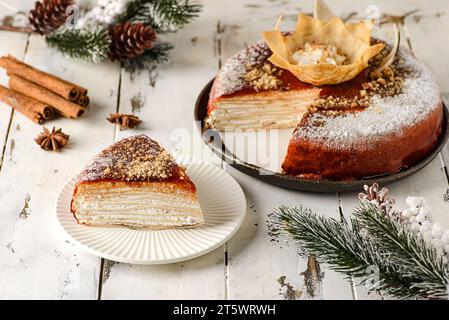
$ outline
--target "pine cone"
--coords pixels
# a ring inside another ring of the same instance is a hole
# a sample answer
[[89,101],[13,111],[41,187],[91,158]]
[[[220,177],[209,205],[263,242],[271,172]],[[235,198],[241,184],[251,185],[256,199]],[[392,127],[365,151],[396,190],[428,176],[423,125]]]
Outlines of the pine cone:
[[43,0],[40,2],[36,2],[34,9],[30,11],[28,17],[32,30],[42,35],[47,35],[51,33],[57,29],[65,23],[69,15],[66,11],[69,6],[74,4],[74,0]]
[[156,34],[150,26],[145,26],[140,23],[132,24],[129,22],[117,25],[110,27],[109,32],[111,39],[111,43],[109,51],[109,58],[113,61],[117,60],[122,61],[133,59],[143,54],[145,50],[150,49],[156,39]]

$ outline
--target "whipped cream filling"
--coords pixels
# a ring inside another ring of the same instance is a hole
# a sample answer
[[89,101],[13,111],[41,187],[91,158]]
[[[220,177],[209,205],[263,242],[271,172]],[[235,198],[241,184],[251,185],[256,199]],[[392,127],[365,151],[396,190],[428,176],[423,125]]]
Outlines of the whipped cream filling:
[[347,57],[339,52],[339,50],[333,45],[324,45],[306,42],[304,47],[299,49],[292,55],[292,59],[298,64],[305,65],[322,64],[339,65],[343,65],[347,59]]

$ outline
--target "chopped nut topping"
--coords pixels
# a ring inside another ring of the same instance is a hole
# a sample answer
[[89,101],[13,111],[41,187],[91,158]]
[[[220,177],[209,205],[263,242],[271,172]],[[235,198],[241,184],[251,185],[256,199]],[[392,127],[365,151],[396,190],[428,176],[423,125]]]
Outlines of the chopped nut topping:
[[394,96],[398,94],[402,91],[404,84],[404,78],[397,75],[395,71],[391,68],[388,68],[381,72],[374,74],[370,74],[370,80],[362,85],[363,89],[359,91],[359,95],[353,98],[337,97],[330,96],[324,99],[320,99],[314,102],[311,107],[312,111],[333,109],[364,108],[371,106],[371,97],[375,95],[380,95],[381,97]]
[[155,141],[144,135],[139,135],[122,140],[111,146],[106,149],[98,155],[82,174],[82,176],[89,177],[94,177],[98,179],[118,179],[128,181],[138,181],[163,180],[171,177],[173,170],[176,165],[170,154]]
[[283,83],[278,77],[281,75],[282,71],[277,68],[270,63],[266,63],[261,67],[255,67],[249,70],[245,76],[245,80],[253,87],[254,87],[256,91],[265,90],[277,90],[283,88]]
[[361,97],[361,95],[352,99],[344,97],[334,97],[330,96],[324,99],[320,99],[316,101],[312,104],[312,110],[321,110],[336,109],[359,108],[364,108],[369,106],[370,100],[368,96]]
[[404,78],[397,75],[395,71],[391,68],[387,68],[381,72],[373,73],[370,74],[371,82],[368,82],[363,85],[364,89],[370,93],[370,95],[379,95],[383,97],[392,96],[399,94],[402,90],[404,86]]

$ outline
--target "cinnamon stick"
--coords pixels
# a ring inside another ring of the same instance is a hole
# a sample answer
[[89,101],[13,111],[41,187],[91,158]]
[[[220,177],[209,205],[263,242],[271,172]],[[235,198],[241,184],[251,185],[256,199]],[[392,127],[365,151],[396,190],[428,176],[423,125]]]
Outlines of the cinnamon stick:
[[14,74],[37,84],[51,91],[72,102],[77,102],[81,96],[87,96],[87,89],[84,88],[60,78],[37,69],[17,59],[10,55],[0,58],[0,66],[6,69],[9,75]]
[[83,95],[78,99],[77,104],[78,104],[84,107],[87,107],[89,105],[90,101],[89,97],[87,95]]
[[78,118],[84,114],[85,108],[81,106],[71,102],[52,92],[36,84],[16,75],[12,74],[9,79],[9,86],[11,89],[35,99],[51,106],[59,113],[65,117],[72,118]]
[[43,124],[44,120],[48,120],[52,118],[54,113],[52,108],[46,104],[36,100],[28,97],[20,93],[7,88],[0,85],[0,100],[11,106],[15,110],[21,113],[26,116],[33,121],[39,124]]

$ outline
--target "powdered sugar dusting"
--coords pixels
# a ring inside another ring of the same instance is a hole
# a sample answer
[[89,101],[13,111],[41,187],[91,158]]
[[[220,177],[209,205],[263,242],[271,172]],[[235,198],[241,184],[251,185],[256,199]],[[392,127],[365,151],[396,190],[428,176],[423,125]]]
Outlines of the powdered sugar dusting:
[[373,96],[371,106],[361,112],[341,114],[331,118],[321,113],[312,114],[309,119],[311,124],[319,122],[321,126],[311,126],[299,127],[296,131],[294,137],[300,139],[307,139],[320,140],[325,144],[337,149],[347,149],[353,146],[359,147],[363,145],[367,146],[372,142],[395,133],[399,133],[404,129],[415,125],[428,117],[434,110],[440,106],[441,100],[439,89],[428,68],[414,58],[408,51],[401,49],[398,56],[398,69],[410,70],[412,74],[405,76],[405,83],[402,93],[396,96],[383,98],[379,96]]
[[250,85],[245,79],[247,72],[247,70],[259,65],[265,63],[271,54],[271,52],[264,41],[260,41],[255,44],[238,53],[232,57],[228,59],[220,71],[218,77],[218,81],[216,81],[215,92],[216,97],[219,97],[237,92],[250,86]]

